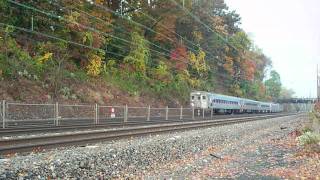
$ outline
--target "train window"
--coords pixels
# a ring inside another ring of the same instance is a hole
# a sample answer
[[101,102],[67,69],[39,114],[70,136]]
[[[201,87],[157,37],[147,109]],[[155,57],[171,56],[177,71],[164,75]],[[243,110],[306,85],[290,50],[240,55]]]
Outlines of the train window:
[[201,98],[202,97],[198,96],[198,100],[201,100]]
[[194,96],[192,96],[192,100],[194,100]]
[[206,98],[206,96],[202,96],[202,99],[205,100]]

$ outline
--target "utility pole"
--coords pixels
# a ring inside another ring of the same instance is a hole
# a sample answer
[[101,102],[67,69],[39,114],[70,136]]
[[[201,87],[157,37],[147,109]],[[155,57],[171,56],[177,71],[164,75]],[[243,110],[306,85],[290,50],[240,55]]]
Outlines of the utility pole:
[[319,103],[320,101],[320,78],[319,71],[319,67],[317,64],[317,99]]

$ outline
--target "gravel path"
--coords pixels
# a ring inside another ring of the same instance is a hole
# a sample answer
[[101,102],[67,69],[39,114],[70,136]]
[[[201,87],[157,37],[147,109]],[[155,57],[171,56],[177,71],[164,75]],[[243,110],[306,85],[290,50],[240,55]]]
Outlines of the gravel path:
[[[93,179],[100,178],[104,179],[117,178],[127,178],[162,179],[168,177],[176,177],[180,178],[187,177],[203,178],[210,177],[256,177],[261,169],[255,169],[255,164],[251,169],[249,164],[247,169],[238,169],[245,161],[238,157],[248,157],[240,150],[247,149],[252,149],[255,156],[251,156],[254,162],[257,155],[264,152],[253,144],[259,143],[266,139],[283,137],[292,131],[303,119],[300,117],[283,117],[273,119],[216,127],[211,128],[143,137],[96,144],[91,146],[62,148],[45,152],[28,154],[23,156],[15,155],[4,159],[0,159],[0,179],[56,179],[60,178],[67,179],[75,179],[79,177],[86,179]],[[227,164],[231,166],[218,167],[223,162],[239,162]]]

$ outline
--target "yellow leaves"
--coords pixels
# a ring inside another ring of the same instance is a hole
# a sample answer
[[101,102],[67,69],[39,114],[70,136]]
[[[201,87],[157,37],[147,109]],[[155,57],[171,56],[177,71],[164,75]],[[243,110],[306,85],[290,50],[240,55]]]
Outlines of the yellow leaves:
[[199,42],[204,39],[203,38],[202,32],[198,31],[194,31],[192,32],[193,36],[197,42]]
[[93,36],[91,32],[85,32],[83,35],[83,36],[82,40],[83,44],[90,44],[88,45],[92,46],[93,40]]
[[87,70],[87,74],[91,76],[96,77],[101,74],[102,61],[101,57],[95,54],[91,54],[90,56],[89,54],[89,63],[86,68]]
[[164,83],[167,83],[171,81],[171,75],[168,69],[168,67],[165,63],[161,62],[160,62],[158,66],[152,71],[153,76],[158,80]]
[[52,58],[53,54],[53,53],[48,52],[46,53],[42,56],[40,56],[39,59],[38,57],[36,61],[38,62],[36,63],[43,64],[48,61],[48,60]]
[[79,17],[80,17],[80,13],[79,13],[75,11],[73,11],[70,15],[66,17],[67,20],[73,23],[76,23]]
[[234,65],[233,58],[228,56],[226,56],[225,59],[226,62],[225,63],[223,66],[224,68],[231,76],[234,75],[234,71],[233,66]]
[[207,67],[205,60],[206,54],[204,51],[200,50],[199,51],[198,55],[196,55],[192,52],[189,52],[189,58],[191,65],[192,63],[193,69],[195,69],[200,76],[201,76],[206,73],[207,73],[208,69],[208,65]]
[[197,63],[197,59],[196,55],[192,52],[189,52],[189,59],[192,64],[196,64]]
[[190,73],[186,70],[183,70],[182,72],[178,74],[178,77],[179,81],[183,81],[188,83],[191,87],[196,88],[198,88],[199,87],[201,83],[199,79],[193,78],[190,77]]
[[212,18],[212,19],[214,27],[215,32],[218,32],[218,34],[225,35],[229,34],[228,33],[226,26],[226,22],[225,24],[223,17],[219,16],[215,16],[213,17]]
[[104,2],[104,0],[96,0],[94,1],[98,4],[103,4]]

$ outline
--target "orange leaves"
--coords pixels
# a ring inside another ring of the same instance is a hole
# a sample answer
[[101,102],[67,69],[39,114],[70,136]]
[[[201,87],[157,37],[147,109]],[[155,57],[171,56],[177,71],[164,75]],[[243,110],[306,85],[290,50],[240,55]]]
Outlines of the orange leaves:
[[96,0],[94,1],[98,4],[103,4],[104,2],[104,0]]
[[226,26],[228,25],[226,25],[222,16],[215,16],[211,18],[213,23],[215,32],[224,36],[228,34],[228,32]]
[[[174,41],[176,41],[176,36],[174,32],[176,31],[176,23],[177,17],[174,15],[170,14],[170,17],[169,15],[165,15],[165,17],[159,20],[161,21],[157,24],[155,32],[158,32],[155,37],[155,40],[159,41],[166,42],[170,39],[169,38],[173,40]],[[165,25],[164,23],[165,21]]]
[[178,71],[182,71],[187,69],[188,65],[187,66],[188,60],[188,55],[186,47],[182,45],[180,45],[172,51],[170,55],[170,59],[175,63],[175,66]]
[[244,76],[245,76],[244,78],[249,81],[253,81],[254,79],[254,75],[256,71],[256,65],[253,61],[249,60],[247,60],[243,62],[243,66],[242,67],[244,71]]
[[226,56],[225,59],[225,64],[223,66],[226,71],[232,76],[234,75],[234,71],[233,66],[234,65],[233,58],[228,56]]

